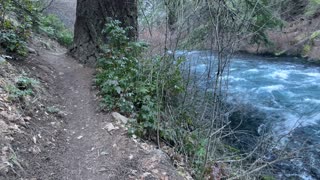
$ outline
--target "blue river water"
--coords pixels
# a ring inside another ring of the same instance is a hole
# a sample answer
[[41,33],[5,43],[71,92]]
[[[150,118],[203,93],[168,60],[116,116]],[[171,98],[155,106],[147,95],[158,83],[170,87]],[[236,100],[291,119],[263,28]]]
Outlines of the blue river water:
[[[293,58],[284,58],[264,57],[245,55],[236,55],[230,63],[228,78],[229,83],[228,88],[228,101],[232,103],[249,104],[268,115],[264,123],[272,125],[271,131],[278,137],[287,136],[283,141],[298,149],[300,144],[308,144],[313,149],[303,154],[306,156],[298,160],[293,160],[288,162],[282,166],[284,174],[279,174],[279,179],[285,179],[289,178],[298,179],[320,179],[320,146],[320,66],[307,64]],[[192,71],[199,75],[208,73],[209,66],[215,63],[215,56],[209,52],[203,51],[177,51],[176,56],[186,56],[188,64]]]

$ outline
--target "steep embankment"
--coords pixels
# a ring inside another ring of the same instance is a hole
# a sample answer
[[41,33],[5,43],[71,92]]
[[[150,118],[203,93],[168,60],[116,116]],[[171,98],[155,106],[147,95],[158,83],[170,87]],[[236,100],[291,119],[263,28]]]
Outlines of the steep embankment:
[[53,161],[49,167],[48,163],[52,154],[58,153],[57,140],[62,131],[63,117],[63,112],[57,111],[57,95],[54,91],[50,91],[52,85],[54,81],[54,74],[51,67],[43,66],[43,63],[39,63],[37,54],[32,54],[23,62],[15,60],[4,60],[0,65],[0,110],[1,134],[0,138],[1,144],[0,179],[17,179],[29,175],[32,177],[45,177],[39,175],[41,170],[46,175],[46,171],[54,174],[60,171]]
[[281,11],[281,17],[284,23],[284,27],[280,29],[271,29],[267,33],[272,44],[265,46],[251,45],[245,44],[242,48],[244,51],[255,54],[265,54],[282,55],[297,56],[306,58],[313,61],[320,61],[320,4],[318,1],[308,0],[299,0],[297,1],[289,0],[285,6]]

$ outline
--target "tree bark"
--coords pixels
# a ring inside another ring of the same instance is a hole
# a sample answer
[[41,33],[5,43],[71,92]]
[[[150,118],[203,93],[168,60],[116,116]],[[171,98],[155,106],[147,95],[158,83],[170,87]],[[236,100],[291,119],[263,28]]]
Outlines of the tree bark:
[[137,40],[137,26],[138,28],[137,17],[138,14],[137,9],[137,0],[78,0],[77,5],[76,20],[74,32],[74,45],[70,51],[72,55],[82,63],[94,66],[99,53],[99,49],[98,47],[100,43],[106,43],[106,37],[103,37],[102,31],[109,18],[118,20],[122,22],[123,27],[127,27],[129,26],[134,27],[128,32],[128,36],[133,40]]

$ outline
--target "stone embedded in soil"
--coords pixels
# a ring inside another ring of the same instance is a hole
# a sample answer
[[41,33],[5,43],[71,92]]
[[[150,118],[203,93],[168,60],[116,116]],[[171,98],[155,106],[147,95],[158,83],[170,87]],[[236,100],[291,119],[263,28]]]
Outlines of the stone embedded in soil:
[[38,54],[36,50],[30,47],[27,47],[29,53],[34,54]]
[[[151,176],[168,178],[166,177],[172,177],[172,179],[178,179],[176,180],[185,179],[178,175],[176,171],[177,170],[172,169],[170,157],[162,151],[160,150],[155,150],[151,151],[144,157],[140,159],[139,160],[139,167],[143,168],[147,173],[143,175]],[[150,173],[147,172],[152,172],[152,174]]]
[[110,132],[114,130],[118,130],[119,128],[120,127],[115,127],[112,123],[108,123],[103,129],[105,129],[109,132]]
[[113,118],[117,121],[122,122],[120,123],[127,124],[128,122],[128,118],[116,112],[114,112],[111,114]]

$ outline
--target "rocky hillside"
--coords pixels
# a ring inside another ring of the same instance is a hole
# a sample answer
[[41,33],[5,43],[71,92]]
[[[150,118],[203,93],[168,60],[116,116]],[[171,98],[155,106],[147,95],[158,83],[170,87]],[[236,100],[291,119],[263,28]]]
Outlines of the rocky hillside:
[[300,0],[296,1],[292,0],[288,0],[284,6],[285,8],[281,10],[281,17],[284,23],[284,27],[281,29],[275,29],[269,30],[268,34],[272,44],[266,46],[250,45],[246,45],[242,47],[244,51],[251,53],[280,55],[299,56],[306,58],[313,61],[317,61],[320,60],[320,2],[317,0]]

